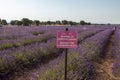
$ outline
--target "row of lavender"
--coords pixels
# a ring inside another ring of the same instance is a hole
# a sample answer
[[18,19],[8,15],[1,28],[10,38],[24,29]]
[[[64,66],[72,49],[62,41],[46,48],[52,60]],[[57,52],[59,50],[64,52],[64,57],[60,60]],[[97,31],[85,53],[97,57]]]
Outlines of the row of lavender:
[[[64,28],[64,27],[57,28],[55,27],[56,28],[49,27],[45,27],[39,26],[41,27],[5,27],[1,29],[0,30],[0,40],[11,39],[18,39],[22,37],[30,36],[34,36],[45,33],[50,31],[51,33],[51,29],[54,33],[55,31],[55,30],[59,29],[60,30]],[[79,27],[78,31],[80,29]]]
[[114,42],[114,46],[112,54],[112,56],[115,60],[113,66],[113,72],[114,76],[119,77],[120,77],[120,29],[118,27],[115,32],[115,37],[113,38],[115,38]]
[[[56,31],[58,30],[57,28],[53,29],[55,28],[48,28],[48,31],[46,28],[42,27],[17,27],[19,28],[15,27],[16,28],[10,27],[11,28],[7,27],[9,28],[6,27],[6,31],[5,33],[4,30],[5,28],[1,29],[0,32],[0,36],[1,34],[0,39],[1,39],[0,42],[1,46],[0,44],[0,50],[4,50],[4,49],[16,47],[23,46],[25,45],[34,43],[39,42],[44,42],[48,40],[48,39],[55,38]],[[83,30],[80,28],[75,30],[79,32]],[[59,30],[63,30],[64,27],[60,27],[62,28],[59,28]],[[70,29],[72,29],[71,27]]]
[[[20,38],[24,36],[31,36],[41,34],[39,33],[49,32],[50,29],[50,33],[52,30],[54,32],[58,30],[63,30],[67,27],[63,26],[58,27],[60,26],[58,26],[54,27],[56,26],[51,27],[53,26],[46,26],[32,27],[25,27],[19,26],[21,27],[5,27],[0,29],[0,40],[9,39],[15,39]],[[69,26],[70,29],[78,31],[81,29],[89,29],[87,30],[91,29],[95,29],[93,28],[100,29],[100,27],[103,29],[111,28],[114,26],[108,26],[110,27],[106,26],[100,26],[92,25],[90,26],[76,26],[78,27],[74,26]]]
[[[6,27],[2,29],[0,29],[0,43],[4,42],[4,41],[8,42],[7,41],[9,42],[12,38],[12,41],[10,42],[14,41],[14,39],[19,41],[22,40],[27,39],[25,38],[29,39],[36,38],[40,37],[41,34],[46,34],[46,33],[50,34],[51,32],[55,34],[57,33],[55,32],[59,30],[63,30],[66,28],[64,27],[45,27],[39,26],[41,27]],[[88,26],[90,27],[86,26],[84,26],[80,27],[82,26],[78,27],[73,26],[68,28],[71,30],[79,31],[82,30],[86,30],[95,29],[99,29],[101,28],[96,27],[96,28],[93,26]],[[105,29],[108,27],[104,27],[100,26],[103,27],[101,29]]]
[[0,47],[0,51],[5,50],[3,49],[16,48],[22,46],[28,45],[31,44],[38,42],[45,42],[49,39],[54,38],[56,37],[54,35],[50,33],[47,33],[39,36],[33,37],[35,36],[28,36],[24,38],[20,38],[16,40],[4,40],[0,41],[0,45],[1,43]]
[[55,46],[55,39],[53,39],[49,42],[45,43],[32,44],[28,46],[23,47],[25,46],[23,46],[16,50],[11,51],[13,50],[10,51],[12,52],[6,52],[6,54],[2,54],[0,57],[0,65],[1,63],[0,68],[0,76],[3,77],[1,76],[6,76],[8,73],[13,71],[17,69],[22,67],[26,67],[26,68],[36,64],[41,63],[57,56],[61,53],[62,53],[63,49],[57,49]]
[[[78,36],[79,34],[78,40],[79,44],[81,42],[88,37],[90,37],[96,34],[97,33],[102,32],[100,31],[104,31],[100,29],[99,30],[93,29],[95,30],[87,30],[79,33]],[[28,45],[24,46],[26,45],[22,46],[20,46],[16,48],[5,49],[5,50],[0,51],[0,55],[8,54],[15,53],[13,52],[21,50],[21,48],[29,47],[31,45],[43,43],[44,42],[37,42],[33,44],[32,43]],[[54,38],[50,38],[49,40],[48,38],[46,42],[48,42],[52,40]],[[44,38],[44,37],[43,36],[43,38]],[[42,38],[41,37],[41,39],[42,39]]]
[[[106,46],[111,34],[112,34],[113,30],[112,29],[108,29],[108,30],[103,31],[85,40],[81,43],[80,43],[78,48],[76,49],[71,49],[69,50],[68,59],[68,80],[95,80],[95,70],[93,61],[99,61],[99,59],[105,54],[103,54],[105,46]],[[34,75],[30,77],[33,78],[36,80],[64,80],[64,56],[61,57],[63,58],[57,59],[52,64],[51,66],[50,64],[45,67],[46,66],[42,66],[45,68],[40,68],[40,70],[37,70],[37,74],[36,74],[37,76]]]
[[[57,55],[58,57],[58,55],[61,51],[61,49],[57,49],[55,46],[55,39],[51,39],[46,42],[48,43],[42,43],[38,42],[34,44],[32,44],[25,46],[19,46],[21,47],[6,50],[0,51],[0,74],[1,76],[6,74],[12,70],[16,69],[19,66],[28,66],[32,64],[37,63],[40,61],[43,62],[43,58],[46,62],[46,60],[49,60],[49,58],[54,57]],[[97,30],[86,31],[79,34],[80,38],[79,36],[79,40],[82,41],[84,38],[89,37],[101,31],[101,29]],[[83,36],[80,36],[81,35]]]
[[[47,32],[43,30],[45,29],[40,29],[40,31],[39,30],[38,28],[37,31],[34,31],[35,34],[39,34],[36,32],[39,32],[41,31],[45,33],[43,34],[35,36],[34,35],[30,36],[32,35],[27,36],[29,35],[26,36],[18,37],[18,39],[12,39],[8,40],[10,39],[4,40],[0,40],[0,45],[1,43],[0,48],[0,50],[9,49],[10,48],[14,48],[27,45],[30,44],[32,44],[38,42],[46,42],[48,39],[55,38],[55,35],[58,30],[57,28],[53,29],[52,28]],[[97,30],[104,30],[102,29],[98,29],[94,28],[96,29],[90,29],[92,28],[85,30],[81,28],[77,29],[79,28],[75,28],[77,32],[78,30],[79,33],[83,31],[88,31],[88,30],[92,31]],[[74,30],[73,27],[70,27],[70,30]],[[59,29],[62,30],[63,30],[63,26],[62,28]],[[86,34],[88,33],[83,33]],[[36,28],[35,26],[34,28]]]

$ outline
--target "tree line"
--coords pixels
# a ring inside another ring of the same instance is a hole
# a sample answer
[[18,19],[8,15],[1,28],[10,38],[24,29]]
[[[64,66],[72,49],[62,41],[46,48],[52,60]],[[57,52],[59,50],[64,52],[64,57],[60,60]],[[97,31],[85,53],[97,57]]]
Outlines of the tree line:
[[90,22],[86,22],[83,20],[79,21],[81,22],[76,22],[64,20],[60,21],[61,20],[53,21],[43,21],[35,20],[31,20],[27,18],[24,18],[20,20],[11,20],[9,24],[5,19],[0,19],[0,25],[6,25],[10,24],[11,25],[24,26],[28,26],[37,25],[35,26],[44,25],[91,25],[91,23]]

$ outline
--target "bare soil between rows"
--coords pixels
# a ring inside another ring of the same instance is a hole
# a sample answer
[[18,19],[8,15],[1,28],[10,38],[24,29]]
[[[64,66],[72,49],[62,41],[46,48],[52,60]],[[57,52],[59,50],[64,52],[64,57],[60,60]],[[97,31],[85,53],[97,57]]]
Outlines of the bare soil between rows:
[[115,77],[112,72],[112,69],[114,61],[113,57],[111,56],[112,54],[112,52],[114,44],[114,32],[111,36],[109,41],[106,47],[105,52],[105,57],[103,58],[102,59],[100,63],[99,62],[95,62],[96,76],[96,80],[120,80],[120,78]]

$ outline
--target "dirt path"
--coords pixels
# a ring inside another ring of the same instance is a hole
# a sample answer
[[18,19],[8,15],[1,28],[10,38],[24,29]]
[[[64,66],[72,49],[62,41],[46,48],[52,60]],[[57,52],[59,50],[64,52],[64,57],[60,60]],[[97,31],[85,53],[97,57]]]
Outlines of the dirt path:
[[105,55],[106,53],[105,58],[102,58],[104,59],[100,62],[102,63],[99,63],[95,62],[95,66],[97,74],[96,75],[96,80],[120,80],[120,78],[116,78],[112,73],[112,68],[114,61],[115,60],[111,57],[113,45],[114,39],[114,32],[111,36],[109,43],[107,46],[106,50],[105,51]]

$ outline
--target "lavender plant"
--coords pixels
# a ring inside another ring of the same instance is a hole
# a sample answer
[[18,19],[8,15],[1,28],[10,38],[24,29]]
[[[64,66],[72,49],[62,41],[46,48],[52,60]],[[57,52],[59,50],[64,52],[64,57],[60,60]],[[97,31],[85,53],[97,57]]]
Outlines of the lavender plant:
[[[107,40],[108,41],[111,34],[113,30],[109,29],[110,30],[106,30],[96,34],[96,35],[89,38],[85,40],[81,43],[77,49],[72,49],[69,51],[68,58],[68,80],[95,80],[95,70],[93,60],[97,60],[98,57],[99,59],[101,55],[103,55],[102,53],[106,44],[107,44]],[[58,61],[61,63],[57,65],[57,69],[54,65],[55,65],[57,64],[52,65],[52,68],[49,67],[49,64],[44,70],[46,69],[48,71],[44,71],[44,74],[39,73],[39,77],[35,80],[39,79],[38,80],[40,79],[45,80],[64,80],[64,56],[63,59],[61,61],[59,60],[54,60],[57,61],[54,63],[58,63],[57,62]],[[93,43],[94,40],[94,45]]]
[[119,64],[120,58],[120,35],[119,37],[120,33],[120,29],[118,27],[115,32],[115,36],[114,45],[112,56],[115,60],[113,66],[112,71],[113,69],[112,73],[113,71],[114,76],[119,77],[120,77],[120,62]]

